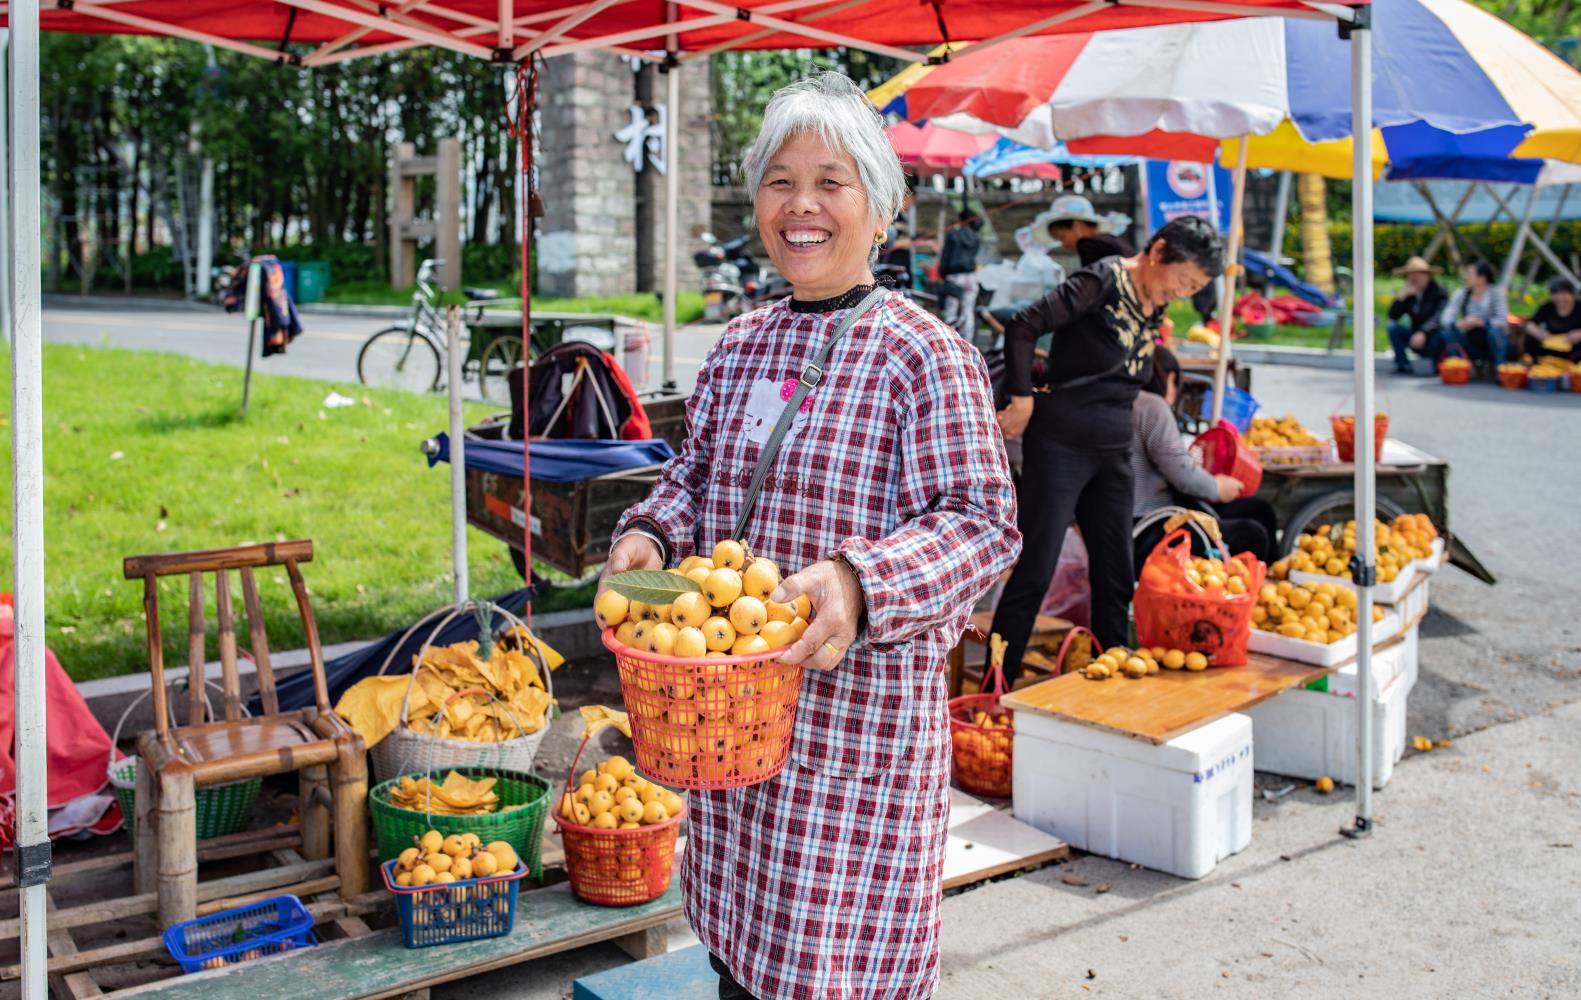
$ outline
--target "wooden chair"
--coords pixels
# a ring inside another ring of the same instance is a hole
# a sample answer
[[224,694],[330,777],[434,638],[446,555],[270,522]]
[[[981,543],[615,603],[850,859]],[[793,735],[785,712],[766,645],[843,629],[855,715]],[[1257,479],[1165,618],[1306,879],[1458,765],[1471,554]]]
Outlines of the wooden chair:
[[[124,562],[125,578],[143,580],[155,728],[137,738],[136,846],[134,876],[137,892],[156,892],[161,927],[195,917],[197,900],[196,789],[271,774],[300,772],[302,853],[309,861],[328,857],[332,810],[336,872],[342,895],[360,894],[369,888],[366,760],[363,739],[332,712],[316,626],[298,564],[312,560],[312,541],[298,540],[223,549],[129,557]],[[285,569],[305,631],[314,682],[315,706],[295,712],[280,713],[254,570],[279,566]],[[167,704],[158,600],[159,577],[189,576],[189,691],[187,725],[175,727]],[[214,574],[223,695],[223,719],[204,720],[205,680],[204,574]],[[243,717],[230,572],[238,570],[263,712],[253,719]]]

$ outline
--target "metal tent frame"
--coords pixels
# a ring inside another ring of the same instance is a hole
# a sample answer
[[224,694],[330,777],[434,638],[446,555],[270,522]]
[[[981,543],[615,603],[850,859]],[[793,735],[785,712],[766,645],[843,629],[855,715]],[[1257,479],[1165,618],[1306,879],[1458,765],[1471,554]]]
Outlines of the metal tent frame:
[[[44,696],[44,629],[43,418],[40,295],[39,39],[42,7],[59,16],[105,22],[103,28],[184,38],[275,61],[315,65],[429,45],[507,64],[594,48],[659,63],[667,76],[667,100],[679,104],[679,71],[686,63],[724,50],[787,44],[846,46],[914,62],[942,59],[900,47],[893,39],[904,25],[904,44],[936,46],[943,15],[911,3],[900,8],[883,0],[778,0],[767,2],[586,0],[517,17],[516,0],[496,0],[494,16],[430,0],[407,0],[397,5],[370,0],[285,0],[237,5],[238,16],[278,6],[328,20],[335,29],[312,54],[299,59],[281,51],[141,13],[143,2],[157,12],[187,9],[157,0],[11,0],[0,7],[11,33],[6,112],[8,171],[4,237],[9,278],[2,296],[12,341],[13,530],[15,615],[16,823],[23,1000],[46,1000],[47,986],[46,916],[50,850],[47,828]],[[1335,22],[1351,43],[1355,176],[1366,176],[1371,162],[1371,18],[1369,8],[1302,0],[1258,4],[1226,0],[1066,0],[1062,3],[981,4],[963,8],[958,14],[999,20],[1025,13],[1026,22],[993,32],[961,52],[1063,27],[1093,15],[1133,17],[1133,24],[1250,16],[1298,17]],[[1353,217],[1366,221],[1353,240],[1356,310],[1355,326],[1356,492],[1359,510],[1372,510],[1375,495],[1373,354],[1372,187],[1353,185]],[[1376,574],[1372,517],[1358,517],[1358,686],[1364,692],[1370,686],[1372,585]],[[663,363],[665,384],[673,385],[679,171],[666,173],[667,210]],[[1366,835],[1372,826],[1372,700],[1359,697],[1357,813],[1349,835]],[[818,22],[854,11],[847,31],[818,26]],[[675,148],[680,115],[670,114],[667,140]],[[524,133],[523,173],[529,169],[530,134]],[[60,30],[91,30],[79,20],[69,20]],[[873,17],[874,9],[886,7],[905,16]],[[706,30],[689,52],[686,34]],[[663,44],[663,53],[649,52],[643,42]],[[855,27],[889,39],[864,38]]]

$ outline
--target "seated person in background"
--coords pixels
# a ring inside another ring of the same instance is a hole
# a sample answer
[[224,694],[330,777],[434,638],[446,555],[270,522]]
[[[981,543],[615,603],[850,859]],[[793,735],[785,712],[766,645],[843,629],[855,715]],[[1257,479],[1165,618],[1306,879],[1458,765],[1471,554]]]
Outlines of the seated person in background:
[[[1276,557],[1277,518],[1271,504],[1255,497],[1240,498],[1242,483],[1229,475],[1212,475],[1200,466],[1184,445],[1172,409],[1179,390],[1180,366],[1172,352],[1160,346],[1154,353],[1152,378],[1133,402],[1133,436],[1131,463],[1134,480],[1133,519],[1139,519],[1165,506],[1179,506],[1208,511],[1218,517],[1225,545],[1232,555],[1248,551],[1267,564]],[[1138,576],[1144,561],[1164,536],[1162,520],[1134,539],[1134,565]]]
[[1535,361],[1544,356],[1556,356],[1571,361],[1581,361],[1581,309],[1577,308],[1577,287],[1565,277],[1556,277],[1548,283],[1549,299],[1518,330],[1512,331],[1510,353],[1512,359],[1530,355]]
[[1419,256],[1411,256],[1403,267],[1394,269],[1393,274],[1404,278],[1404,283],[1388,310],[1388,337],[1394,353],[1395,373],[1412,374],[1413,370],[1408,350],[1431,360],[1435,367],[1445,344],[1439,332],[1442,315],[1448,299],[1447,294],[1433,277],[1442,271]]
[[1079,257],[1081,267],[1086,267],[1107,256],[1131,257],[1136,255],[1135,247],[1116,233],[1130,223],[1130,219],[1117,213],[1099,217],[1088,198],[1072,194],[1056,198],[1048,211],[1039,214],[1032,224],[1033,237],[1044,244],[1057,244]]
[[1479,260],[1464,265],[1463,274],[1466,285],[1452,295],[1440,318],[1440,326],[1446,344],[1456,343],[1462,346],[1484,377],[1491,378],[1496,365],[1505,361],[1508,353],[1507,334],[1508,317],[1506,296],[1503,289],[1495,283],[1496,273],[1489,263]]
[[[913,250],[922,250],[932,253],[937,252],[937,244],[931,239],[910,236],[901,226],[902,217],[898,217],[887,229],[885,242],[881,246],[875,274],[882,276],[886,274],[894,279],[897,288],[908,291],[914,287],[914,269]],[[911,209],[915,196],[908,192],[902,205],[902,216]]]

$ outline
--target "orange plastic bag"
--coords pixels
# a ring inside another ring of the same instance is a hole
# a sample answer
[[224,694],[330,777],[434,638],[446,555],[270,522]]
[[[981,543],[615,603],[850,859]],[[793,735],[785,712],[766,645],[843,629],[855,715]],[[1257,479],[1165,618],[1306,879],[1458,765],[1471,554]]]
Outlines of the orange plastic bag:
[[1266,566],[1248,552],[1236,556],[1248,567],[1247,593],[1215,595],[1188,581],[1185,574],[1191,556],[1190,533],[1183,527],[1166,536],[1146,559],[1133,602],[1138,645],[1202,652],[1214,668],[1246,664],[1252,612],[1256,605],[1258,592],[1266,576]]

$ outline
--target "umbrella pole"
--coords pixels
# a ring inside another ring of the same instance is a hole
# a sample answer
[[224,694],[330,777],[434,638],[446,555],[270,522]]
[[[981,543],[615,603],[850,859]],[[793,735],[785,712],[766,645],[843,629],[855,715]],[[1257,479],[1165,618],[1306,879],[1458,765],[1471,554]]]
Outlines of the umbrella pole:
[[1352,576],[1358,590],[1357,625],[1357,708],[1358,754],[1355,823],[1343,831],[1347,836],[1360,837],[1371,833],[1374,735],[1371,686],[1373,641],[1373,587],[1376,577],[1375,533],[1374,358],[1373,188],[1365,179],[1371,177],[1372,109],[1372,39],[1369,8],[1352,8],[1356,19],[1350,31],[1353,153],[1353,305],[1355,429],[1354,482],[1357,555],[1352,560]]
[[1231,210],[1223,288],[1218,316],[1220,329],[1220,340],[1213,387],[1212,423],[1216,424],[1222,417],[1231,348],[1231,338],[1234,320],[1233,309],[1236,298],[1237,279],[1241,269],[1239,261],[1244,235],[1243,215],[1245,183],[1247,167],[1248,141],[1245,136],[1238,140],[1237,159],[1233,174]]
[[460,306],[452,304],[447,309],[446,319],[449,411],[449,463],[451,476],[452,524],[452,544],[454,599],[456,604],[464,603],[469,597],[466,502],[465,431],[462,391],[464,357],[461,336],[462,326]]
[[11,325],[13,497],[14,703],[17,792],[15,807],[16,857],[13,862],[20,888],[20,955],[23,1000],[45,1000],[47,995],[46,884],[50,876],[51,845],[47,835],[47,765],[46,760],[42,362],[40,305],[39,0],[16,0],[9,8],[10,47],[7,85],[8,189],[6,315]]

